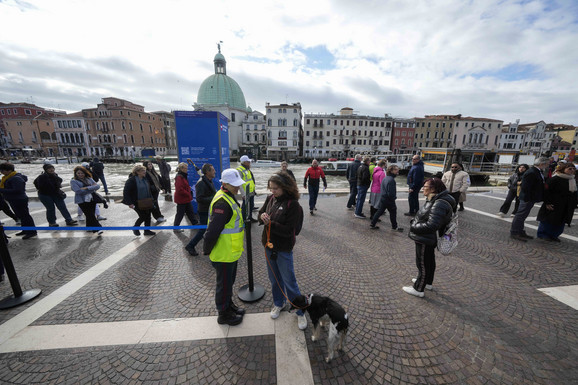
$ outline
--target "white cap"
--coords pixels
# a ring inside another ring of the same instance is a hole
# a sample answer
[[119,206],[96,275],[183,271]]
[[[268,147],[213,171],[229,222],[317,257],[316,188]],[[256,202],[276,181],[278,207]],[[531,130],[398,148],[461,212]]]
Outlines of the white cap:
[[83,162],[81,165],[81,166],[86,168],[89,167],[89,163],[87,162]]
[[246,155],[242,155],[240,159],[240,163],[249,162],[251,162],[251,159]]
[[227,169],[222,172],[220,182],[230,184],[230,185],[238,187],[244,184],[245,182],[240,176],[238,171],[236,169],[230,168],[228,169]]

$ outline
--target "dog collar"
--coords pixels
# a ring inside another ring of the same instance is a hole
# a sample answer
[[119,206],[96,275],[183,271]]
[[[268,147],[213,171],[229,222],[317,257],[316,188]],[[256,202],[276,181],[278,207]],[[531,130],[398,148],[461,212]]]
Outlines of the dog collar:
[[312,293],[307,297],[306,298],[306,305],[308,306],[312,303],[313,293]]

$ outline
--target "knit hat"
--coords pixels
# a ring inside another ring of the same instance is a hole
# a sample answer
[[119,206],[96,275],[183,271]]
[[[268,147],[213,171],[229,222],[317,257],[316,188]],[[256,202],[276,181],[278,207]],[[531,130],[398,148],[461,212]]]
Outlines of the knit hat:
[[48,164],[44,164],[43,167],[44,171],[46,171],[50,168],[54,168],[55,167],[51,164],[47,163]]

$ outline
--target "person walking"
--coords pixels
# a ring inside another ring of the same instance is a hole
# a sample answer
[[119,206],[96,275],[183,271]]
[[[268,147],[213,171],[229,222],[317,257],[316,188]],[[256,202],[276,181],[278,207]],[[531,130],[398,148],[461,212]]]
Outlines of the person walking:
[[287,172],[293,179],[295,182],[296,180],[296,179],[293,173],[289,168],[288,170],[288,163],[285,161],[284,160],[281,164],[281,171]]
[[[198,209],[199,220],[201,225],[207,225],[210,205],[216,193],[216,189],[212,179],[216,177],[216,172],[213,166],[209,163],[205,163],[201,169],[203,175],[197,182],[195,186],[196,198]],[[200,228],[196,234],[186,246],[185,248],[190,255],[195,256],[199,256],[195,248],[202,238],[206,230]]]
[[[86,218],[86,227],[102,227],[97,218],[95,213],[95,209],[97,205],[93,198],[92,193],[97,191],[101,187],[92,178],[92,174],[85,168],[81,166],[76,166],[73,172],[74,176],[70,183],[71,188],[75,193],[75,202],[80,208]],[[103,230],[94,230],[91,232],[96,233],[100,236],[103,234]]]
[[98,183],[100,181],[103,187],[105,194],[106,195],[110,195],[107,185],[104,173],[104,164],[96,157],[94,157],[92,162],[90,164],[90,169],[93,176],[94,181]]
[[412,166],[407,177],[408,193],[409,212],[403,214],[409,216],[415,216],[415,215],[419,209],[419,193],[422,187],[424,179],[424,164],[419,155],[414,155],[412,158]]
[[405,293],[419,297],[424,297],[424,289],[432,290],[436,266],[435,255],[435,249],[437,245],[437,240],[444,232],[446,227],[451,220],[455,211],[456,201],[446,188],[443,182],[437,178],[432,178],[425,181],[423,188],[423,194],[426,198],[426,202],[411,221],[409,234],[409,238],[415,242],[416,258],[416,264],[418,271],[417,277],[413,279],[413,286],[405,286],[402,288]]
[[[193,198],[190,185],[188,181],[188,167],[187,163],[182,162],[177,165],[177,174],[175,178],[175,186],[174,201],[177,205],[177,209],[173,226],[179,226],[185,214],[193,226],[199,223],[195,217],[194,210],[192,203]],[[184,231],[183,229],[174,229],[174,233],[180,233]]]
[[66,194],[61,190],[62,186],[62,180],[55,171],[55,167],[50,164],[44,164],[43,167],[44,172],[39,175],[33,182],[38,192],[38,197],[41,202],[46,208],[46,217],[50,227],[56,227],[60,226],[56,222],[56,207],[58,209],[64,218],[67,225],[72,226],[77,225],[78,222],[72,219],[71,215],[68,210],[65,202]]
[[369,169],[370,158],[366,156],[357,171],[357,188],[356,207],[354,217],[363,219],[367,217],[363,213],[363,207],[368,189],[371,183],[371,177]]
[[14,213],[7,202],[4,198],[2,194],[0,194],[0,211],[3,211],[6,215],[14,220],[16,225],[20,225],[21,223],[17,216]]
[[318,166],[318,162],[315,158],[312,162],[311,167],[308,168],[305,174],[304,181],[304,188],[308,189],[309,195],[309,204],[310,214],[314,216],[314,211],[317,210],[316,205],[319,189],[320,179],[323,180],[324,189],[327,188],[327,184],[326,177],[322,169]]
[[534,165],[527,171],[523,174],[519,198],[520,202],[518,210],[512,221],[510,232],[510,238],[520,241],[525,242],[529,239],[533,239],[533,237],[527,234],[524,229],[524,222],[529,215],[535,203],[543,201],[545,180],[544,173],[547,169],[549,164],[548,158],[540,157],[534,161]]
[[[300,196],[296,182],[286,172],[279,172],[270,177],[267,187],[271,192],[259,212],[259,222],[264,225],[262,236],[262,243],[265,249],[268,273],[272,288],[273,302],[271,313],[271,318],[276,319],[285,306],[286,299],[290,301],[301,294],[297,282],[294,271],[293,252],[297,234],[302,223],[302,209],[298,201]],[[307,326],[307,320],[302,309],[298,309],[297,314],[298,326],[300,330],[305,330]]]
[[576,169],[573,163],[563,163],[559,162],[553,175],[546,183],[544,197],[544,201],[538,213],[537,219],[540,223],[537,232],[537,237],[549,241],[560,242],[559,236],[564,232],[564,224],[571,225],[576,205],[576,196],[577,186],[575,177],[576,173]]
[[348,165],[346,173],[346,177],[349,183],[350,187],[350,192],[348,201],[346,205],[347,209],[353,210],[356,203],[357,191],[357,172],[361,164],[362,157],[360,153],[355,156],[355,160]]
[[[459,202],[459,211],[463,211],[464,207],[463,203],[466,199],[466,192],[470,184],[470,179],[468,173],[464,171],[462,165],[456,162],[451,164],[451,169],[442,175],[442,182],[447,186],[449,192],[457,203]],[[455,206],[457,210],[457,205]]]
[[515,202],[514,209],[511,216],[513,216],[517,213],[520,201],[518,197],[523,174],[530,168],[527,164],[522,164],[517,167],[516,171],[512,174],[508,180],[507,185],[508,189],[508,193],[506,198],[498,213],[499,217],[505,217],[510,208],[512,202],[515,198]]
[[380,229],[376,224],[383,213],[387,210],[389,211],[392,231],[403,232],[403,228],[398,227],[397,218],[397,210],[396,201],[397,197],[396,193],[397,187],[396,188],[395,178],[399,173],[399,168],[396,164],[388,166],[386,176],[381,183],[381,195],[377,207],[377,211],[371,218],[370,229]]
[[[138,218],[133,226],[138,228],[144,222],[145,227],[151,227],[151,213],[154,207],[154,200],[152,191],[152,187],[149,183],[146,177],[147,171],[146,167],[141,165],[135,165],[132,170],[131,176],[125,183],[123,191],[123,198],[122,203],[128,206],[136,212],[138,216]],[[155,235],[155,232],[148,230],[144,230],[144,235]],[[134,235],[140,236],[140,230],[133,230]]]
[[158,155],[155,158],[158,165],[161,176],[161,184],[163,189],[163,193],[167,194],[171,194],[171,183],[170,176],[171,166],[162,156]]
[[[95,215],[97,220],[100,221],[107,220],[107,218],[101,215],[100,208],[99,204],[96,204],[95,209]],[[77,219],[80,223],[85,221],[84,215],[82,210],[79,205],[77,209]],[[88,162],[84,162],[80,165],[83,167],[90,173],[92,174],[92,172],[90,168],[90,164]]]
[[245,182],[240,176],[236,169],[229,168],[223,171],[220,181],[222,183],[221,188],[214,196],[209,207],[209,217],[206,231],[204,235],[204,241],[203,250],[205,255],[210,255],[210,260],[216,272],[215,306],[218,312],[217,324],[237,325],[242,322],[245,310],[237,306],[232,299],[233,288],[236,277],[238,260],[244,250],[244,222],[241,209],[235,197],[241,187]]
[[[242,206],[243,218],[249,218],[251,222],[257,222],[257,220],[252,217],[252,212],[254,208],[255,186],[255,179],[253,174],[251,170],[251,159],[247,155],[243,155],[240,159],[241,164],[237,169],[245,183],[242,187],[241,194],[244,198],[247,193],[249,194],[248,199],[249,205],[247,214],[246,199],[243,199]],[[246,190],[248,185],[248,191]]]
[[[14,211],[15,215],[21,220],[22,227],[36,227],[33,219],[29,212],[28,199],[25,188],[28,177],[15,171],[14,165],[10,163],[2,163],[0,166],[0,173],[3,175],[0,181],[0,192],[8,202]],[[22,239],[29,239],[38,235],[36,230],[23,230],[15,234],[18,236],[22,236]]]
[[381,183],[385,176],[385,169],[386,161],[383,159],[381,159],[373,170],[372,178],[372,182],[370,190],[370,218],[372,218],[378,210],[381,193]]
[[158,199],[160,192],[163,188],[162,187],[162,179],[160,175],[155,171],[154,164],[150,161],[144,161],[143,165],[146,169],[146,178],[151,188],[151,191],[154,203],[154,207],[151,211],[153,218],[155,218],[157,225],[166,221],[160,210]]

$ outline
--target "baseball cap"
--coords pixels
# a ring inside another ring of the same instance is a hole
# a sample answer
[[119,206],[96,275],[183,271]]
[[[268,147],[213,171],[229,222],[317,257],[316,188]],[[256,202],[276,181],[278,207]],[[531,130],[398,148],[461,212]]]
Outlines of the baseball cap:
[[238,171],[236,169],[230,168],[223,171],[221,177],[220,182],[230,184],[230,185],[238,187],[244,184],[245,182],[240,176]]
[[251,159],[246,155],[242,155],[240,159],[240,163],[249,162],[251,162]]

